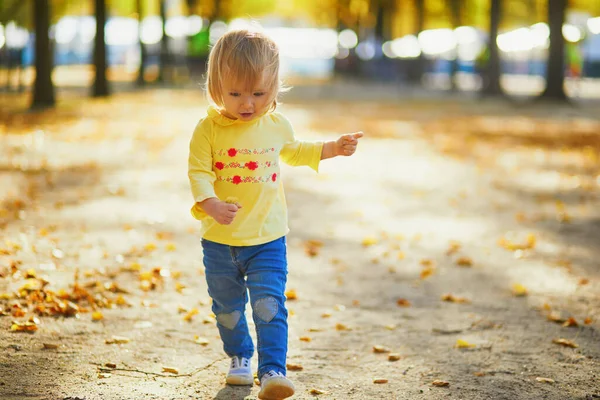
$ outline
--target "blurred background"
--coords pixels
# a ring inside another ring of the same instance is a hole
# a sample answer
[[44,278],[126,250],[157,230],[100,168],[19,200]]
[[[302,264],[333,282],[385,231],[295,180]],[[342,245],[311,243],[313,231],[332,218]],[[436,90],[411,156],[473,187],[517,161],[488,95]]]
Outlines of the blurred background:
[[[283,78],[292,85],[320,85],[338,81],[391,83],[398,88],[408,87],[436,91],[459,91],[467,93],[508,94],[518,96],[539,96],[560,99],[567,97],[588,99],[600,97],[600,2],[595,0],[288,0],[56,0],[40,1],[0,0],[0,91],[23,91],[37,87],[33,101],[35,105],[53,104],[53,87],[93,87],[94,96],[108,95],[111,85],[158,83],[173,85],[196,85],[201,81],[210,47],[226,30],[251,26],[261,26],[281,47]],[[96,35],[97,26],[103,26],[103,35]]]

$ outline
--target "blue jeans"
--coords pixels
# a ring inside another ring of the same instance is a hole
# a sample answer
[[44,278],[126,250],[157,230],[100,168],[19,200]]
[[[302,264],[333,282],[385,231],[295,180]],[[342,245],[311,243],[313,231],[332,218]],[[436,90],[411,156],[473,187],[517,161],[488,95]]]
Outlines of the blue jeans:
[[206,280],[208,285],[208,291],[213,301],[212,310],[216,318],[225,353],[231,357],[235,356],[251,358],[254,352],[254,346],[250,336],[245,315],[245,310],[249,292],[257,338],[258,362],[258,378],[272,369],[285,375],[288,338],[287,312],[284,293],[287,279],[286,239],[283,237],[265,244],[250,246],[230,246],[202,239]]

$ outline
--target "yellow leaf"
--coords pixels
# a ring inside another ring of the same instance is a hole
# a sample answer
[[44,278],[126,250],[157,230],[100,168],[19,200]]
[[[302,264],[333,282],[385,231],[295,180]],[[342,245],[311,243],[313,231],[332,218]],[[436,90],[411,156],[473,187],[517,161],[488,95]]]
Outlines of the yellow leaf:
[[570,317],[563,323],[563,327],[577,327],[579,326],[575,318],[571,317]]
[[372,236],[367,236],[369,237],[365,237],[362,241],[362,245],[365,247],[371,246],[376,244],[378,243],[378,239]]
[[458,266],[467,267],[472,267],[473,263],[472,259],[468,257],[460,257],[456,262],[456,263]]
[[203,337],[196,336],[195,339],[195,343],[204,346],[208,345],[210,343],[208,339]]
[[383,384],[388,383],[388,379],[382,378],[374,378],[373,381],[373,383],[378,384]]
[[178,293],[182,293],[183,291],[186,287],[184,284],[177,282],[176,281],[175,288]]
[[460,339],[459,338],[456,342],[455,347],[458,348],[473,348],[477,346],[474,344],[472,344],[464,340]]
[[396,353],[390,353],[388,356],[388,361],[397,361],[401,359],[401,358],[400,354]]
[[536,376],[536,381],[544,383],[555,383],[555,380],[549,378],[537,377]]
[[163,372],[175,374],[179,374],[179,372],[177,368],[169,367],[163,367],[162,370]]
[[286,291],[285,290],[285,295],[287,300],[296,300],[297,298],[297,293],[295,289],[290,289]]
[[57,344],[47,343],[43,343],[43,348],[46,349],[58,349],[59,347],[59,345]]
[[173,243],[167,243],[165,247],[166,251],[167,251],[171,252],[176,250],[176,245]]
[[300,341],[309,342],[313,339],[312,338],[308,336],[301,336],[299,339]]
[[420,279],[424,280],[425,279],[429,277],[435,273],[435,268],[431,267],[427,267],[423,268],[420,274]]
[[518,283],[516,283],[512,285],[512,291],[513,295],[519,297],[525,296],[529,293],[528,292],[527,288],[522,285]]
[[567,347],[576,348],[580,347],[575,343],[573,342],[563,338],[558,338],[560,339],[553,339],[553,343],[561,345]]
[[157,249],[157,247],[155,243],[150,242],[145,245],[144,248],[147,251],[153,251]]
[[303,370],[303,366],[299,364],[297,364],[287,363],[286,366],[287,370],[292,371],[301,371]]
[[112,338],[110,339],[105,340],[105,343],[108,344],[125,344],[130,342],[130,339],[126,337],[118,336],[112,336]]
[[313,388],[314,389],[311,389],[309,393],[312,395],[317,395],[326,394],[327,392],[322,390]]
[[92,313],[92,320],[95,321],[99,321],[103,319],[104,317],[102,313],[98,311],[96,311]]
[[336,329],[336,330],[340,331],[351,330],[347,325],[341,323],[337,323],[335,327]]
[[194,308],[193,308],[184,316],[183,320],[188,322],[192,322],[191,321],[194,315],[196,315],[199,313],[198,309]]
[[442,301],[458,303],[470,303],[470,300],[467,299],[463,297],[458,297],[451,294],[445,294],[441,297]]
[[440,380],[434,380],[432,383],[433,386],[440,387],[447,387],[451,384],[449,382]]
[[381,345],[376,345],[374,346],[373,347],[373,352],[381,354],[382,353],[386,353],[390,352],[390,350]]

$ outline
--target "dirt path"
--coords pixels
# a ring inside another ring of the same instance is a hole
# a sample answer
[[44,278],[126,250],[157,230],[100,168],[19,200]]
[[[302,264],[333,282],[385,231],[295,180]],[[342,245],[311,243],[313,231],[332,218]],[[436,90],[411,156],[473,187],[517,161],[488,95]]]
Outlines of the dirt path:
[[[506,105],[426,100],[403,103],[290,102],[283,108],[302,137],[334,137],[341,132],[362,129],[368,134],[355,158],[324,161],[319,176],[307,169],[283,168],[290,211],[289,287],[298,297],[288,301],[290,330],[289,363],[302,366],[302,370],[288,372],[298,388],[295,399],[600,399],[599,270],[600,202],[599,123],[584,110],[540,109],[518,110]],[[80,270],[78,283],[94,296],[115,300],[119,294],[131,307],[100,308],[104,318],[93,323],[91,313],[79,312],[79,318],[42,317],[36,333],[10,332],[11,321],[29,318],[0,317],[0,398],[5,399],[255,399],[259,387],[234,389],[223,386],[227,366],[207,297],[196,227],[188,212],[190,197],[186,175],[187,144],[191,129],[204,107],[199,95],[189,92],[160,91],[116,96],[111,102],[87,101],[35,119],[36,127],[46,133],[9,135],[21,131],[32,132],[32,120],[13,118],[1,137],[0,186],[0,293],[18,293],[28,269],[48,278],[50,290],[72,289],[75,269]],[[562,337],[579,345],[572,349],[552,342]],[[129,338],[128,344],[106,344],[114,335]],[[514,283],[527,288],[527,296],[514,296]],[[547,315],[562,322],[573,316],[578,327],[550,321]],[[5,295],[2,301],[6,310],[19,299]],[[398,361],[388,361],[388,350],[401,356]],[[163,367],[178,368],[179,375],[163,372]],[[432,385],[435,380],[449,382],[447,388]],[[58,344],[58,349],[43,349],[43,343]],[[459,339],[471,347],[456,348]],[[374,378],[387,379],[387,383],[374,384]]]

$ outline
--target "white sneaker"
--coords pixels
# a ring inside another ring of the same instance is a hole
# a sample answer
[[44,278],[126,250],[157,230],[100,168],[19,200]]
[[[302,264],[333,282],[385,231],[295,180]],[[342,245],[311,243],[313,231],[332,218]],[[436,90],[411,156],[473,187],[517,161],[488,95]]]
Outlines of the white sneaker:
[[279,400],[287,398],[293,395],[295,391],[293,383],[282,374],[274,371],[269,371],[262,376],[261,381],[261,389],[258,395],[258,398],[264,400]]
[[246,358],[234,356],[231,360],[230,368],[226,378],[226,383],[232,385],[254,385],[254,378],[252,373],[250,364],[250,360]]

